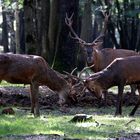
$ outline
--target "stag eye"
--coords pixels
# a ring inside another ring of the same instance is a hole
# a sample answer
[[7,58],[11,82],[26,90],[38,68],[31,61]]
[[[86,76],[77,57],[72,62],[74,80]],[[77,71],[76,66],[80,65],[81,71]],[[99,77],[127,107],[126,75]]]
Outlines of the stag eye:
[[93,87],[90,89],[93,91],[95,91],[95,88]]

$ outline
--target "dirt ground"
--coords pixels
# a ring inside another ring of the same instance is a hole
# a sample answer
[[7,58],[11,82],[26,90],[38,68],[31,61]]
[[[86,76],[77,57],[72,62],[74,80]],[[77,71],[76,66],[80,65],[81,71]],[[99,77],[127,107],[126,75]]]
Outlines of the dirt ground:
[[[8,106],[12,105],[20,107],[25,107],[30,108],[30,93],[29,95],[30,90],[28,86],[24,87],[0,87],[0,106]],[[57,104],[58,99],[58,95],[55,93],[51,91],[46,87],[42,86],[44,87],[40,87],[40,95],[39,100],[41,108],[41,109],[45,108],[47,109],[51,109],[58,108],[58,102]],[[72,107],[102,107],[104,106],[104,102],[101,102],[98,100],[91,94],[87,92],[82,96],[78,98],[78,102],[77,103],[73,105],[74,104],[69,105]],[[0,139],[5,140],[9,140],[7,139],[14,140],[23,140],[21,139],[30,140],[53,140],[62,140],[63,138],[58,135],[37,135],[21,136],[17,136],[11,135],[13,136],[9,136],[2,138],[1,136]],[[123,105],[126,106],[130,106],[136,104],[136,103],[138,99],[138,95],[132,95],[131,93],[127,92],[127,94],[124,94],[123,101]],[[107,106],[115,106],[117,98],[117,96],[116,94],[112,94],[112,92],[109,92],[107,96]],[[140,134],[132,134],[129,136],[124,138],[120,138],[116,140],[134,140],[140,139]],[[109,139],[111,140],[115,140],[116,139]]]
[[[12,105],[17,106],[30,107],[30,89],[28,86],[24,87],[16,87],[10,86],[12,87],[0,87],[0,106],[7,106]],[[58,106],[58,100],[59,98],[57,94],[49,90],[47,87],[43,86],[39,89],[40,94],[39,98],[40,106],[45,106],[47,109],[47,107],[51,109],[52,108],[56,108],[54,107]],[[102,102],[95,97],[91,93],[87,92],[85,94],[80,97],[78,97],[78,102],[74,104],[69,104],[69,106],[78,106],[83,107],[81,106],[101,107],[105,105],[104,102]],[[123,94],[123,104],[124,106],[128,106],[135,105],[138,99],[138,95],[133,95],[129,92]],[[115,106],[117,99],[117,94],[112,94],[112,92],[109,92],[107,95],[107,100],[106,105],[109,106]]]

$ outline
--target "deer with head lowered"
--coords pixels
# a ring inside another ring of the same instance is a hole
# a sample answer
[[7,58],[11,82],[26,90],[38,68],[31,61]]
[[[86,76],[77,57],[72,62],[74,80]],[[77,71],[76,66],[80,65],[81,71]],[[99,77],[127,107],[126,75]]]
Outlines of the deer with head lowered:
[[44,85],[48,86],[51,90],[58,92],[59,97],[59,101],[60,105],[62,105],[68,101],[70,92],[71,86],[59,73],[50,68],[46,61],[41,57],[40,56],[32,55],[11,54],[9,54],[1,53],[0,56],[0,81],[4,80],[11,83],[24,84],[30,84],[31,92],[31,113],[34,113],[35,116],[39,116],[40,115],[39,111],[39,107],[38,94],[39,86]]
[[[90,43],[88,43],[79,37],[74,30],[72,26],[73,20],[72,22],[73,13],[69,18],[67,14],[66,15],[65,22],[69,28],[71,32],[73,35],[70,34],[71,38],[77,40],[81,47],[84,47],[86,53],[87,65],[89,66],[94,65],[94,66],[90,68],[94,71],[92,72],[98,72],[100,71],[110,64],[114,59],[119,58],[133,56],[138,55],[138,53],[134,51],[130,50],[122,49],[104,48],[102,48],[102,45],[103,41],[101,40],[105,35],[105,34],[107,27],[110,14],[105,14],[107,13],[103,12],[104,17],[105,24],[104,22],[104,27],[101,34],[92,42]],[[134,95],[135,91],[135,86],[131,86],[131,91]]]
[[140,66],[139,64],[140,60],[140,56],[133,56],[129,57],[121,58],[116,58],[113,62],[104,69],[101,71],[94,74],[90,76],[85,80],[85,84],[86,88],[92,92],[94,93],[97,98],[101,98],[102,96],[102,92],[114,86],[117,86],[118,88],[118,95],[116,105],[116,110],[115,115],[121,115],[122,113],[122,97],[124,89],[124,86],[127,85],[136,84],[138,89],[139,95],[138,99],[139,98],[137,103],[133,109],[130,114],[130,116],[133,116],[135,113],[140,104]]

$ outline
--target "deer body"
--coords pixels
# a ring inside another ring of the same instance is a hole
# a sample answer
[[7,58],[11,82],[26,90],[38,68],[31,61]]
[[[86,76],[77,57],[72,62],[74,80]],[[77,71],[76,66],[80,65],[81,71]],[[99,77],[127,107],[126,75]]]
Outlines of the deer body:
[[[98,72],[102,70],[108,66],[114,59],[119,58],[123,58],[133,56],[139,55],[138,53],[132,50],[121,49],[105,48],[104,49],[94,48],[94,45],[93,48],[92,53],[91,55],[87,54],[87,63],[90,67],[91,66],[94,64],[93,68],[92,66],[91,68],[93,72]],[[136,90],[136,86],[133,84],[131,85],[130,86],[132,95],[134,95]],[[107,90],[104,90],[104,100],[103,100],[106,106],[107,102]],[[89,58],[88,57],[88,56],[92,56]],[[88,59],[89,60],[91,61],[89,63]]]
[[38,116],[39,116],[39,109],[38,96],[38,92],[39,86],[44,85],[48,86],[51,90],[56,91],[59,93],[60,101],[60,103],[64,103],[67,98],[70,88],[69,84],[57,73],[52,69],[49,66],[43,58],[39,56],[31,55],[11,54],[0,54],[0,81],[4,80],[11,83],[24,84],[30,84],[31,86],[31,112]]
[[92,60],[91,63],[88,63],[88,60],[87,62],[89,66],[94,64],[94,67],[90,68],[95,72],[96,72],[100,71],[109,65],[114,59],[119,58],[133,56],[138,55],[138,53],[134,51],[130,50],[123,49],[119,49],[105,48],[100,50],[98,49],[93,48],[92,56]]
[[[131,56],[138,55],[138,53],[134,51],[131,50],[121,49],[104,48],[102,47],[103,39],[102,39],[105,35],[107,29],[109,17],[110,17],[110,13],[108,14],[104,12],[102,13],[104,16],[104,27],[100,35],[94,40],[90,43],[88,43],[79,37],[74,30],[72,26],[73,22],[72,20],[73,14],[68,18],[67,14],[65,20],[65,21],[70,30],[73,35],[73,36],[71,35],[72,38],[78,41],[82,48],[83,47],[84,47],[86,55],[87,63],[88,66],[92,66],[93,67],[89,67],[94,71],[92,72],[98,72],[100,71],[109,65],[114,59],[119,58],[123,58]],[[135,91],[135,86],[131,86],[131,91],[134,95]],[[106,99],[106,96],[105,97]]]
[[[129,57],[123,58],[118,58],[116,59],[109,65],[104,69],[101,71],[94,74],[88,78],[86,80],[85,85],[92,93],[94,90],[96,97],[100,98],[102,94],[102,91],[106,90],[113,86],[118,86],[118,99],[116,107],[116,115],[120,115],[122,112],[122,96],[124,88],[125,85],[134,84],[136,84],[138,88],[139,94],[140,92],[140,66],[139,64],[140,60],[140,56],[133,56]],[[140,96],[138,102],[136,105],[130,114],[130,115],[134,115],[134,114],[138,107],[140,103]]]

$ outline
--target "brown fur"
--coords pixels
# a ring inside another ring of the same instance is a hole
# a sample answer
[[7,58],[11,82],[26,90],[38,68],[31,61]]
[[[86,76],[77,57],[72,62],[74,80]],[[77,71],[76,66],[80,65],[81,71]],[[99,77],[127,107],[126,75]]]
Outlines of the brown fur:
[[[133,84],[137,84],[139,93],[140,93],[140,66],[139,64],[140,60],[140,56],[133,56],[129,57],[123,58],[118,58],[113,61],[110,65],[101,71],[94,74],[88,78],[87,79],[85,83],[86,86],[91,92],[96,91],[94,94],[96,93],[97,98],[101,97],[103,89],[104,90],[106,90],[113,86],[118,86],[118,99],[116,109],[116,113],[114,114],[118,115],[122,113],[122,98],[123,90],[125,85]],[[134,115],[134,114],[138,107],[140,103],[140,96],[138,102],[136,105],[130,114],[130,115]]]
[[[95,72],[99,72],[100,71],[109,65],[114,59],[119,58],[123,58],[131,56],[140,55],[136,52],[131,50],[121,49],[103,48],[105,49],[98,48],[97,46],[93,46],[93,50],[92,57],[93,57],[92,59],[92,63],[88,63],[89,66],[94,64],[94,67],[90,68]],[[130,85],[131,89],[131,93],[134,94],[135,94],[136,87],[134,86],[136,85]],[[104,94],[105,92],[105,103],[106,101],[106,93],[107,93],[105,90]]]
[[109,65],[114,59],[119,58],[131,56],[138,55],[138,53],[134,51],[131,50],[119,49],[106,48],[99,50],[101,49],[94,49],[93,47],[93,54],[92,52],[93,60],[91,65],[95,64],[93,65],[95,66],[91,69],[95,72],[97,72],[103,69]]
[[31,55],[11,54],[0,54],[0,81],[4,80],[11,83],[24,84],[30,84],[31,86],[31,112],[38,116],[39,116],[39,109],[38,96],[38,92],[39,86],[44,85],[48,86],[51,89],[59,93],[60,101],[61,104],[65,102],[68,96],[68,94],[70,90],[70,86],[64,78],[63,78],[57,73],[52,69],[49,66],[43,58],[39,56]]

